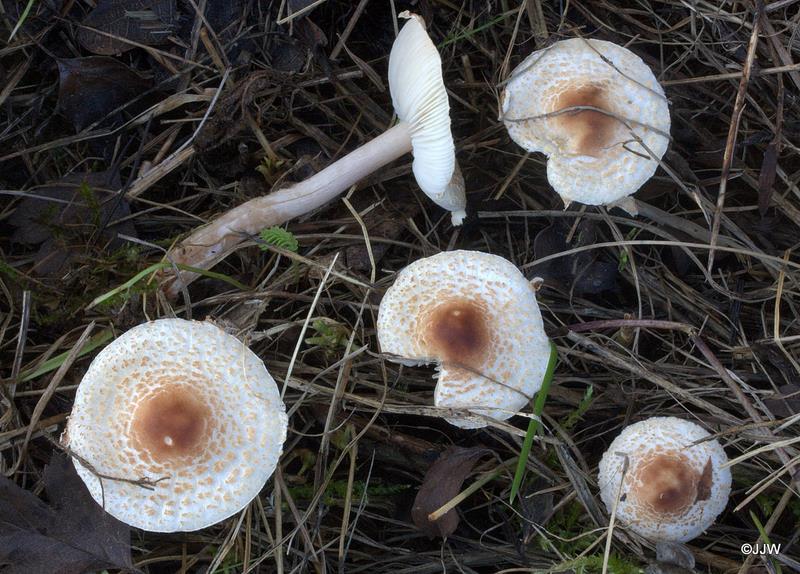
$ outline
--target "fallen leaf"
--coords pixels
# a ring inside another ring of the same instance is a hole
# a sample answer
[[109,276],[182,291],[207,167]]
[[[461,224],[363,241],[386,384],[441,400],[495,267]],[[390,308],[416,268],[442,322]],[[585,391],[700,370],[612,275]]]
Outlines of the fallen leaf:
[[520,493],[519,499],[519,511],[524,519],[522,522],[522,535],[521,540],[525,541],[529,540],[539,532],[535,527],[542,524],[552,515],[554,496],[552,492],[539,492],[547,489],[550,483],[541,477],[536,477],[532,482],[528,483]]
[[101,56],[57,60],[59,71],[59,86],[58,107],[63,115],[69,119],[78,131],[95,122],[101,120],[114,110],[142,93],[151,87],[151,82],[120,62],[112,58]]
[[661,541],[656,543],[656,561],[648,566],[646,570],[646,574],[693,574],[695,566],[695,559],[690,549],[683,543]]
[[698,484],[695,502],[704,501],[710,499],[713,482],[713,468],[711,459],[709,458],[706,463],[702,474]]
[[100,195],[95,188],[118,188],[120,184],[117,175],[106,172],[71,175],[51,185],[33,190],[17,206],[8,220],[15,229],[11,237],[13,242],[31,245],[40,245],[33,271],[40,275],[53,275],[65,267],[87,244],[94,234],[98,232],[99,246],[107,245],[112,250],[124,244],[117,237],[118,233],[136,237],[136,229],[130,220],[114,225],[115,221],[130,214],[129,204],[123,199],[119,200],[112,194]]
[[244,7],[244,0],[226,0],[210,2],[206,5],[206,11],[205,18],[209,25],[218,36],[229,26],[241,18]]
[[84,572],[112,568],[132,570],[129,527],[106,513],[92,498],[75,471],[72,462],[62,455],[54,455],[44,473],[45,490],[50,501],[49,505],[3,476],[0,476],[0,570],[5,574],[40,574],[44,572],[59,574],[80,574]]
[[306,59],[306,51],[300,46],[300,42],[289,36],[278,38],[272,42],[269,51],[270,61],[271,67],[275,70],[282,72],[299,72],[304,67]]
[[[559,285],[578,296],[589,294],[597,294],[614,289],[619,271],[618,265],[611,262],[597,260],[597,250],[590,250],[562,256],[534,267],[536,275],[544,279],[546,285],[550,283]],[[557,222],[539,232],[534,241],[534,255],[536,260],[552,255],[563,253],[573,249],[593,244],[598,241],[595,223],[584,219],[578,226],[568,245],[566,240],[571,226],[563,222]]]
[[765,405],[774,416],[781,417],[789,417],[800,413],[800,384],[789,383],[779,387],[778,392],[770,397],[763,400]]
[[307,17],[303,17],[295,20],[294,25],[295,35],[309,50],[314,51],[318,48],[327,46],[328,42],[323,30]]
[[[116,55],[137,47],[124,39],[144,45],[159,45],[167,43],[169,36],[173,31],[178,21],[175,0],[100,0],[94,10],[85,17],[77,33],[77,39],[84,48],[96,54],[107,55]],[[90,29],[91,27],[107,34],[101,34]],[[118,39],[111,36],[117,36],[123,39]]]
[[427,472],[415,499],[412,511],[412,518],[415,525],[430,537],[448,537],[457,527],[460,520],[455,508],[449,511],[435,522],[431,522],[427,516],[456,496],[460,491],[463,482],[470,473],[480,457],[491,451],[483,448],[464,448],[455,446],[449,448],[440,455]]

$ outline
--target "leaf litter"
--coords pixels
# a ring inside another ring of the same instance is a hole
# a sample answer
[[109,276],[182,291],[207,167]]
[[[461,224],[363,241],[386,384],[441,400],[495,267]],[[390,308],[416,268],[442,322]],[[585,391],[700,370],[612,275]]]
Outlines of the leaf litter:
[[5,574],[81,574],[88,571],[115,568],[134,571],[131,558],[130,528],[105,512],[92,498],[68,457],[55,453],[44,471],[44,487],[49,503],[44,502],[26,489],[21,488],[5,477],[0,475],[0,570]]

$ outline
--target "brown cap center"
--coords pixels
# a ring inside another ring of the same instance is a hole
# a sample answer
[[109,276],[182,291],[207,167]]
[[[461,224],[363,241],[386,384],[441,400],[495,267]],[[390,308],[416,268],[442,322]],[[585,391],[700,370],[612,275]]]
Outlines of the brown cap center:
[[453,362],[477,367],[487,353],[490,339],[488,313],[481,303],[467,299],[459,298],[446,301],[434,308],[430,314],[427,322],[425,336],[426,341],[444,362]]
[[634,479],[637,485],[633,494],[641,502],[660,514],[680,514],[695,503],[697,496],[698,483],[700,477],[686,458],[677,452],[673,454],[658,454],[641,462],[635,472]]
[[133,415],[132,428],[134,445],[145,451],[157,462],[165,462],[179,458],[196,456],[202,452],[211,429],[212,416],[209,408],[189,385],[171,384],[147,396],[138,404]]
[[[607,147],[614,143],[613,138],[616,131],[617,121],[613,116],[594,110],[577,110],[570,112],[565,112],[554,117],[557,124],[567,135],[569,152],[581,155],[597,156]],[[557,97],[553,111],[555,112],[575,107],[591,107],[610,112],[613,108],[608,103],[606,89],[601,85],[592,84],[579,86],[562,92]]]

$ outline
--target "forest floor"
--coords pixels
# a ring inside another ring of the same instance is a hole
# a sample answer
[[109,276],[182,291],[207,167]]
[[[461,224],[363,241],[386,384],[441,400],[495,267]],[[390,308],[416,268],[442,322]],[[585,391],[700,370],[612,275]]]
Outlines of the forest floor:
[[[0,572],[79,572],[83,570],[174,572],[510,573],[515,572],[793,572],[800,568],[800,451],[795,443],[800,423],[800,68],[800,6],[797,0],[486,1],[454,2],[192,0],[0,0],[0,467],[7,478],[0,489]],[[150,319],[172,316],[215,321],[247,341],[285,391],[291,419],[279,471],[246,511],[199,532],[163,534],[116,529],[110,538],[57,445],[82,377],[95,354],[119,333]],[[521,416],[474,431],[451,426],[433,409],[434,367],[402,367],[380,354],[375,327],[380,299],[401,269],[421,257],[452,249],[470,249],[503,256],[543,284],[537,295],[547,333],[557,348],[558,360],[518,497],[511,503],[510,491],[529,419]],[[544,156],[526,153],[511,140],[497,114],[503,82],[526,55],[562,39],[581,36],[628,46],[652,68],[671,104],[671,143],[659,170],[637,193],[638,217],[613,208],[563,204],[547,182]],[[393,120],[386,65],[403,9],[421,14],[441,55],[457,154],[467,189],[468,217],[460,228],[418,189],[408,154],[362,181],[343,198],[239,246],[173,302],[164,297],[154,277],[168,249],[192,230],[242,202],[308,176],[386,129]],[[617,523],[609,537],[609,517],[598,493],[597,470],[602,453],[625,426],[653,415],[689,418],[716,435],[734,461],[731,501],[712,527],[684,547],[657,547]],[[410,512],[427,472],[444,451],[468,453],[449,465],[437,493],[446,500],[470,487],[457,509],[458,525],[444,540],[418,528]],[[742,544],[780,543],[780,553],[745,556]],[[84,549],[71,565],[59,563],[65,545]],[[29,516],[28,535],[7,525]]]

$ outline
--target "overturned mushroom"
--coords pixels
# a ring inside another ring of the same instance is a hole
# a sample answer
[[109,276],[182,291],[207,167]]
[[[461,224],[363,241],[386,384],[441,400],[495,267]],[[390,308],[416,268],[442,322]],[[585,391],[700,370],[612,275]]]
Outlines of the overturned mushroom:
[[165,318],[132,328],[109,345],[94,359],[77,390],[74,406],[62,441],[74,455],[75,468],[95,500],[120,521],[146,530],[164,532],[197,530],[223,520],[245,507],[259,492],[276,467],[287,432],[287,416],[276,385],[261,360],[240,341],[210,323]]
[[578,38],[558,42],[527,57],[512,73],[503,93],[500,116],[513,140],[529,152],[541,152],[548,156],[547,179],[567,206],[573,201],[591,205],[605,205],[620,201],[637,191],[654,173],[669,144],[670,118],[668,104],[662,89],[649,67],[633,52],[610,42]]
[[[414,157],[412,169],[420,187],[435,203],[452,212],[453,225],[459,225],[465,216],[466,203],[463,180],[455,160],[455,150],[450,127],[449,104],[443,81],[440,56],[427,34],[422,18],[407,11],[399,15],[408,19],[394,43],[389,58],[389,85],[393,103],[399,122],[378,137],[368,142],[305,181],[249,201],[229,211],[209,224],[197,230],[170,252],[170,258],[177,263],[202,268],[210,268],[229,249],[263,228],[279,224],[324,205],[367,175],[407,153],[412,152]],[[198,275],[185,270],[176,281],[171,280],[166,292],[170,296],[175,297],[183,284],[188,284]]]
[[[499,256],[471,251],[451,251],[418,260],[401,271],[381,302],[377,327],[381,349],[392,360],[410,365],[436,362],[440,371],[434,397],[435,406],[467,410],[499,420],[508,419],[528,403],[541,386],[550,355],[550,348],[532,285],[513,264]],[[488,424],[481,419],[450,417],[448,422],[463,428],[478,428]]]
[[695,423],[673,417],[655,417],[627,426],[611,444],[600,462],[598,479],[602,499],[610,513],[616,504],[616,517],[630,529],[653,541],[685,542],[698,536],[710,526],[727,505],[731,487],[731,472],[724,466],[728,459],[718,440],[707,440],[695,445],[694,442],[709,438],[709,433]]

